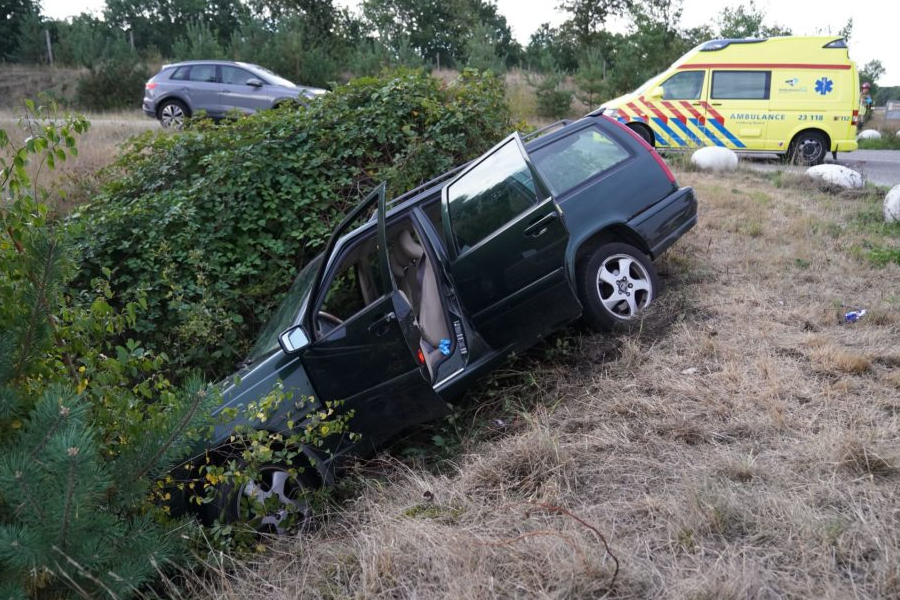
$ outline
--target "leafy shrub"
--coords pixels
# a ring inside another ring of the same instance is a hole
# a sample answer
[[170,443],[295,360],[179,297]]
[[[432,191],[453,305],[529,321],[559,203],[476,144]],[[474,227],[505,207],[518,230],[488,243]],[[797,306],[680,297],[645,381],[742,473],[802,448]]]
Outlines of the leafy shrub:
[[109,57],[96,63],[87,73],[79,79],[76,92],[78,104],[89,110],[109,110],[125,108],[139,108],[142,102],[144,85],[150,74],[146,66],[141,62],[136,53],[125,48],[110,53]]
[[118,162],[100,196],[72,216],[70,223],[84,255],[76,286],[84,288],[105,269],[111,270],[112,300],[117,308],[142,297],[147,309],[137,316],[131,335],[149,349],[165,350],[179,372],[197,367],[209,375],[222,376],[246,353],[256,332],[280,300],[300,266],[312,258],[342,214],[380,181],[388,181],[389,192],[396,195],[488,148],[506,132],[510,121],[499,80],[467,70],[450,86],[417,71],[357,80],[314,102],[308,109],[271,111],[218,126],[200,125],[177,135],[148,133],[134,140]]
[[121,312],[111,308],[112,290],[101,278],[93,288],[64,292],[77,264],[69,240],[46,216],[47,208],[40,200],[49,194],[27,176],[30,160],[52,166],[76,153],[76,136],[89,127],[81,116],[57,120],[53,111],[41,111],[30,104],[25,123],[31,135],[22,147],[14,147],[2,129],[0,132],[0,266],[0,598],[17,598],[112,597],[128,597],[156,575],[158,567],[184,556],[182,536],[174,533],[175,525],[151,500],[152,481],[169,470],[192,440],[184,432],[200,420],[213,396],[196,377],[178,389],[160,374],[168,358],[148,351],[121,335],[132,326],[143,304],[139,300],[122,304]]

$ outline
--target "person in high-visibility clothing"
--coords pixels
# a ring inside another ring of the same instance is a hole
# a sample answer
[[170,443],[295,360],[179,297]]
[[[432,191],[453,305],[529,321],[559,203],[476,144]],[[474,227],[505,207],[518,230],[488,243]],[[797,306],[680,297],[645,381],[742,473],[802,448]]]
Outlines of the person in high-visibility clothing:
[[861,129],[864,122],[869,119],[872,102],[872,98],[870,94],[870,85],[868,82],[864,82],[861,87],[859,113],[857,128]]

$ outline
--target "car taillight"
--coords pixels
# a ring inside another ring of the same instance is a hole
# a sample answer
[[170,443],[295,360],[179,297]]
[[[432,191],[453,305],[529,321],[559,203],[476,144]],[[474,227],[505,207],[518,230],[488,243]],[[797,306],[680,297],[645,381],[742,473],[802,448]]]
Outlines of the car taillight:
[[852,113],[852,125],[858,125],[859,121],[859,111],[855,109]]
[[425,364],[425,357],[423,352],[421,348],[419,348],[416,353],[417,357],[418,360],[420,364]]
[[630,128],[624,125],[618,121],[609,117],[604,114],[604,118],[625,130],[634,138],[646,149],[650,152],[654,159],[664,172],[671,184],[676,185],[676,179],[673,173],[665,161],[661,157],[657,151],[638,134]]
[[145,88],[148,90],[152,90],[156,88],[158,84],[155,82],[151,82],[153,81],[146,83]]

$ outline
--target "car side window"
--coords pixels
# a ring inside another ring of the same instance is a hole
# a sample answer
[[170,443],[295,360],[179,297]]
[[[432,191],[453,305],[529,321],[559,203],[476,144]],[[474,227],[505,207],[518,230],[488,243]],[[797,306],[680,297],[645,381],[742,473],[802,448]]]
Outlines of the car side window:
[[771,71],[714,71],[712,75],[711,99],[756,99],[761,100],[769,98]]
[[347,321],[385,293],[378,269],[379,260],[373,239],[344,256],[329,283],[325,297],[318,310],[329,314],[343,321]]
[[448,187],[450,226],[461,253],[473,246],[537,203],[538,201],[531,172],[519,149],[518,143],[513,139],[500,148],[462,177]]
[[189,80],[195,82],[216,82],[216,65],[195,65],[190,68]]
[[668,100],[700,100],[705,73],[704,71],[684,71],[675,74],[664,82],[661,87],[663,88],[663,99]]
[[630,153],[594,125],[580,130],[529,153],[535,165],[555,197],[588,179],[613,167],[629,158]]
[[246,85],[248,80],[253,79],[260,79],[259,77],[243,69],[231,66],[222,66],[221,69],[222,79],[222,83],[234,85]]
[[189,79],[190,72],[191,68],[190,66],[181,66],[174,71],[170,77],[170,80],[185,81]]

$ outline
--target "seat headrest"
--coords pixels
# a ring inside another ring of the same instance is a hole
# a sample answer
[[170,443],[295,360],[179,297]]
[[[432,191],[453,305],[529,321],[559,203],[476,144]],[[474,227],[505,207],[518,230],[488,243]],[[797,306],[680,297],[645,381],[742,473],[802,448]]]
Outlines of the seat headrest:
[[422,246],[413,239],[411,233],[407,230],[403,230],[397,240],[400,247],[406,256],[412,260],[418,260],[424,253]]

